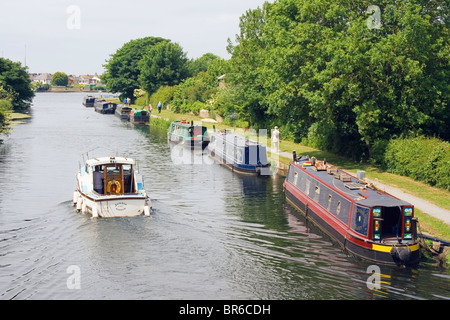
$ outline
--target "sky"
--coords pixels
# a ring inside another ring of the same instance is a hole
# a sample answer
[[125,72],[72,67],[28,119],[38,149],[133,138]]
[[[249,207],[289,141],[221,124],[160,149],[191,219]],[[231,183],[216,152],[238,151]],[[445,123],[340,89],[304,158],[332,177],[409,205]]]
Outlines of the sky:
[[209,52],[226,59],[231,58],[226,50],[227,39],[235,40],[235,35],[239,33],[239,19],[247,10],[262,7],[264,0],[162,0],[158,1],[150,0],[27,0],[0,0],[0,56],[26,65],[30,73],[47,73],[63,72],[76,75],[85,74],[102,74],[104,70],[103,65],[123,44],[131,40],[151,36],[166,38],[180,45],[190,59],[199,57]]

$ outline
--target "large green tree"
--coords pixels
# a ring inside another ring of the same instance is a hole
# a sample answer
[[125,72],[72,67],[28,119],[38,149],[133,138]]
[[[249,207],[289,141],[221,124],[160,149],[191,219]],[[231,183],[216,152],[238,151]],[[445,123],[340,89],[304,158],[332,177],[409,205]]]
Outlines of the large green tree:
[[149,95],[153,94],[161,86],[170,86],[178,84],[190,75],[188,67],[188,60],[181,46],[175,43],[167,42],[161,42],[149,48],[143,57],[139,64],[140,71],[139,80],[141,87],[147,91]]
[[126,43],[112,55],[105,65],[105,71],[102,76],[102,82],[105,82],[107,90],[111,92],[120,92],[121,94],[120,98],[123,100],[125,98],[133,98],[134,90],[140,88],[138,78],[140,74],[139,62],[147,51],[147,49],[161,42],[168,42],[169,40],[158,37],[147,37],[139,39],[133,40]]
[[432,1],[418,0],[397,1],[379,0],[374,8],[369,0],[279,0],[271,4],[267,3],[261,8],[249,11],[241,17],[240,32],[234,46],[230,46],[232,53],[231,65],[232,69],[227,76],[227,86],[236,93],[242,107],[241,114],[257,125],[282,125],[282,132],[290,132],[296,140],[305,139],[317,147],[360,157],[363,153],[370,155],[375,144],[393,137],[421,134],[428,135],[438,135],[449,140],[449,105],[450,89],[447,81],[450,77],[449,60],[449,1],[437,0]]
[[19,62],[14,62],[8,59],[0,58],[0,85],[3,89],[2,90],[8,94],[8,100],[10,100],[15,110],[19,111],[28,108],[34,96],[34,92],[31,88],[31,81],[25,66],[23,68]]
[[67,74],[62,72],[55,72],[57,73],[53,74],[51,81],[52,85],[57,86],[67,86],[68,84],[68,79],[69,81]]

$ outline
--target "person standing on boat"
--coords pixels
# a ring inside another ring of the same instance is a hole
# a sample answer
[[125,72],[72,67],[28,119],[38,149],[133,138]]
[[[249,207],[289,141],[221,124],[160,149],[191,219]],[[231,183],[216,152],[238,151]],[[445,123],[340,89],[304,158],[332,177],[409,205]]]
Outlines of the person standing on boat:
[[104,180],[103,175],[103,173],[99,170],[101,169],[100,166],[96,166],[95,170],[93,174],[93,180],[94,191],[98,192],[99,194],[103,194],[104,185],[103,180]]
[[273,152],[279,153],[279,147],[280,137],[280,133],[277,126],[275,126],[273,131],[272,132],[272,148]]
[[158,110],[158,113],[161,113],[162,105],[160,101],[157,106]]

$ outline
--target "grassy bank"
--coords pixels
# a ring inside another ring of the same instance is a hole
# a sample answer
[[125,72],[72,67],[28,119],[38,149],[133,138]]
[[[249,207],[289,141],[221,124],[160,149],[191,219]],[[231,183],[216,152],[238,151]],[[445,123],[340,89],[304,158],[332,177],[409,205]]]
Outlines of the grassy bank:
[[18,113],[11,113],[9,116],[9,120],[8,127],[11,127],[18,124],[23,123],[24,120],[31,118],[32,117],[28,114]]
[[[290,154],[295,149],[298,155],[305,155],[314,156],[318,159],[326,158],[328,162],[340,167],[344,170],[349,172],[355,174],[357,170],[364,170],[368,179],[379,181],[381,183],[392,186],[412,195],[426,200],[440,207],[450,210],[450,192],[446,190],[433,187],[421,182],[416,181],[410,178],[386,172],[368,163],[364,163],[356,162],[344,157],[289,141],[281,141],[280,146],[280,151],[284,151]],[[450,226],[416,208],[415,212],[420,222],[421,230],[443,239],[450,240]],[[162,119],[151,118],[154,124],[160,127],[168,126],[171,121],[178,120],[184,120],[198,122],[202,121],[201,117],[190,114],[181,114],[172,112],[168,110],[163,110],[159,114],[155,108],[152,113],[162,118]],[[244,129],[218,123],[202,122],[210,130],[214,126],[218,129],[233,129],[239,134],[245,134]],[[281,163],[288,165],[292,158],[280,155],[279,159]],[[271,144],[270,137],[267,139],[268,147]],[[133,105],[137,109],[143,108]]]

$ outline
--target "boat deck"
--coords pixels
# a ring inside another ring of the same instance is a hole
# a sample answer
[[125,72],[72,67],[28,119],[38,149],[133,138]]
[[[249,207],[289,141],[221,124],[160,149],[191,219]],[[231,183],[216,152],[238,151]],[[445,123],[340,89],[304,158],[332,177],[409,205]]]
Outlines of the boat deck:
[[398,199],[391,195],[383,191],[377,189],[364,181],[360,180],[346,172],[335,167],[329,164],[323,165],[323,163],[319,161],[319,168],[322,167],[322,171],[315,166],[310,165],[310,160],[306,159],[303,159],[294,163],[297,167],[302,169],[308,173],[309,175],[333,188],[346,198],[357,203],[368,207],[372,207],[377,205],[386,207],[403,206],[410,206],[411,204],[405,201]]

